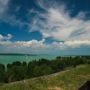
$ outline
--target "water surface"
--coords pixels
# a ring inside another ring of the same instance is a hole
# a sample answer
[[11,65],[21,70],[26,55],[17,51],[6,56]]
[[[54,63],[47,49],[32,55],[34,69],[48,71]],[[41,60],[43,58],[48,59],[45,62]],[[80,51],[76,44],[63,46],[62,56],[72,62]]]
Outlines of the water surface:
[[56,56],[50,55],[0,55],[0,63],[5,64],[11,63],[17,61],[21,61],[21,62],[25,61],[28,62],[34,60],[38,60],[42,58],[49,59],[50,60],[55,59]]

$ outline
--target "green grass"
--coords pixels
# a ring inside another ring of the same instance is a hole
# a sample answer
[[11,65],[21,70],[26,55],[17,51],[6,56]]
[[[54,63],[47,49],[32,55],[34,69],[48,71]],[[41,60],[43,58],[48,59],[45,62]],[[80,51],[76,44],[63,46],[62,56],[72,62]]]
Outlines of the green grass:
[[[41,77],[28,80],[26,80],[18,82],[7,84],[3,84],[5,85],[0,86],[0,90],[78,90],[78,89],[85,81],[90,80],[90,65],[80,65],[82,66],[77,66],[79,67],[75,68],[68,70],[57,73],[50,75]],[[60,89],[61,88],[63,89]]]

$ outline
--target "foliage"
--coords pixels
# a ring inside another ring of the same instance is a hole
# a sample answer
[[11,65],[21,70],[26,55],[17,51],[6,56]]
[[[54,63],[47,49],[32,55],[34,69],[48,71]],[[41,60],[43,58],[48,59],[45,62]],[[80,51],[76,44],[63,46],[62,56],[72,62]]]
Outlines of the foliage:
[[90,64],[90,56],[77,56],[73,57],[58,57],[54,60],[41,59],[37,61],[38,60],[34,60],[28,63],[24,62],[20,62],[18,61],[14,62],[11,64],[7,64],[6,69],[5,66],[2,64],[0,64],[0,83],[5,83],[19,81],[25,79],[36,77],[43,76],[43,75],[47,75],[58,72],[62,71],[69,67],[73,67],[74,68],[78,66],[76,65],[85,64]]
[[60,72],[49,75],[36,78],[24,80],[23,81],[15,82],[7,84],[3,84],[5,85],[0,86],[0,90],[78,90],[81,85],[85,83],[85,81],[90,80],[90,65],[80,65],[75,68],[71,68],[70,70],[67,70]]

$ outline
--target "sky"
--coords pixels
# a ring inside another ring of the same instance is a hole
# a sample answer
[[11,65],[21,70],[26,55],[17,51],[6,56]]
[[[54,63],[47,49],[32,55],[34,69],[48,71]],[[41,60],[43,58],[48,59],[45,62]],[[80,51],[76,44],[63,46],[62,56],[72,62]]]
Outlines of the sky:
[[0,0],[0,53],[20,53],[37,54],[41,54],[60,55],[90,55],[90,0]]

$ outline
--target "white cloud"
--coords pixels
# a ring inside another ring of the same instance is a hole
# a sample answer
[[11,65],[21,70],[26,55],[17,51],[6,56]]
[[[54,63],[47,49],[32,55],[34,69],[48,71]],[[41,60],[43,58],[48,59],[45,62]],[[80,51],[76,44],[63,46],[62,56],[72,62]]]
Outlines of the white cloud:
[[8,34],[6,38],[6,40],[10,40],[13,36],[10,34]]
[[0,47],[4,47],[4,49],[8,51],[9,50],[11,52],[26,52],[24,53],[29,52],[27,53],[32,52],[30,53],[34,52],[32,53],[38,52],[36,53],[40,52],[38,53],[44,53],[51,52],[55,50],[59,50],[57,51],[61,50],[65,50],[69,48],[77,48],[81,46],[89,46],[90,48],[90,40],[74,40],[70,41],[58,42],[54,42],[50,44],[46,44],[45,41],[45,39],[39,40],[40,41],[36,40],[24,41],[16,41],[12,42],[11,39],[13,36],[14,35],[9,34],[6,36],[4,36],[0,34]]
[[90,40],[74,40],[72,41],[59,42],[54,42],[50,45],[48,45],[54,49],[56,48],[57,50],[57,48],[63,50],[61,49],[73,48],[77,48],[81,46],[89,46],[90,48]]
[[[30,31],[32,31],[39,30],[42,34],[44,38],[49,37],[51,37],[57,40],[63,41],[74,40],[89,40],[90,38],[90,20],[85,20],[86,16],[84,12],[79,12],[77,16],[72,18],[70,15],[70,12],[63,6],[59,7],[57,6],[53,8],[51,7],[44,10],[47,10],[47,13],[41,14],[43,13],[38,13],[38,16],[34,18],[34,19],[31,26]],[[41,17],[45,19],[43,20],[40,18],[38,17]],[[44,5],[41,3],[40,3],[40,4]]]
[[82,46],[82,45],[86,46],[90,46],[90,40],[75,40],[73,41],[67,41],[64,43],[66,46],[73,47],[73,48]]
[[4,46],[9,47],[7,46],[12,46],[12,42],[10,41],[0,41],[0,46]]
[[17,41],[13,42],[9,40],[6,41],[2,40],[0,42],[0,46],[8,46],[16,48],[31,48],[37,50],[45,50],[45,48],[48,52],[48,49],[56,49],[60,50],[70,48],[76,48],[82,46],[90,46],[90,40],[75,40],[71,41],[59,42],[54,42],[50,44],[46,44],[45,41],[45,39],[43,39],[39,41],[38,40],[24,41]]
[[[25,47],[36,48],[38,49],[39,48],[44,48],[45,44],[44,46],[45,39],[39,40],[41,41],[36,40],[26,41],[16,41],[14,42],[10,41],[10,40],[12,36],[11,34],[8,34],[8,36],[4,37],[0,35],[0,40],[1,38],[0,43],[0,45],[3,46],[18,47],[16,48],[20,47],[24,47],[23,48]],[[5,39],[6,39],[6,40],[5,41]]]
[[0,34],[0,41],[5,41],[10,40],[13,36],[11,34],[7,34],[7,36],[2,36],[4,35]]
[[0,33],[0,40],[3,40],[4,38]]
[[43,44],[45,40],[43,39],[40,41],[36,40],[26,41],[16,41],[13,45],[13,46],[20,47],[25,47],[38,48],[44,48],[44,44]]

